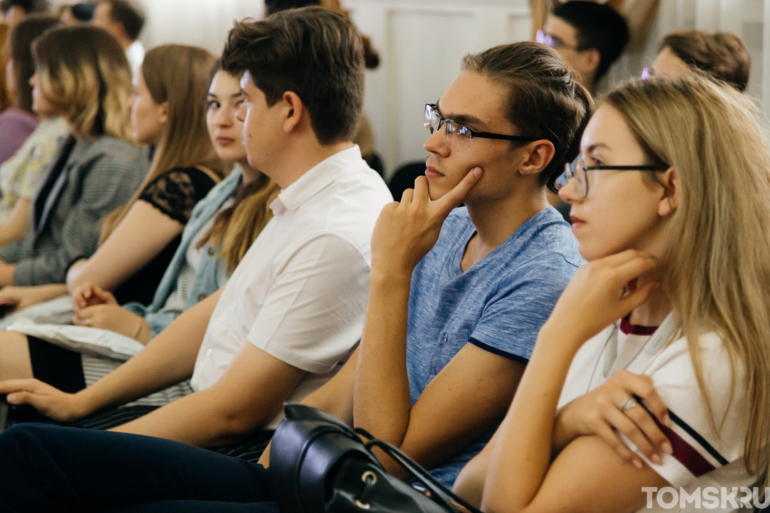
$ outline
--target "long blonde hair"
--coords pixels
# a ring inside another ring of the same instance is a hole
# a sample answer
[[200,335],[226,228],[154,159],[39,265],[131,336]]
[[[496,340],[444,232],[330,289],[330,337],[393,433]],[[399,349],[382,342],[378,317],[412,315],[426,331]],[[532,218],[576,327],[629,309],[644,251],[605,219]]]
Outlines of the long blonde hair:
[[130,67],[122,49],[115,39],[103,29],[91,26],[79,26],[55,28],[48,31],[34,42],[33,51],[41,92],[48,101],[62,110],[64,117],[73,128],[76,136],[91,139],[107,135],[126,140],[131,139],[131,124],[128,103],[132,88]]
[[129,202],[104,218],[102,233],[103,242],[122,220],[140,196],[146,186],[159,176],[173,168],[202,166],[211,171],[221,180],[229,171],[230,166],[222,162],[218,157],[209,136],[205,119],[210,70],[216,58],[202,48],[180,45],[162,45],[148,51],[141,66],[141,73],[154,102],[158,104],[168,102],[168,119],[156,149],[151,168],[144,180]]
[[709,392],[705,383],[698,337],[708,332],[715,332],[721,337],[730,357],[733,379],[730,395],[732,401],[736,386],[745,391],[745,415],[749,422],[744,441],[744,461],[748,470],[766,482],[770,448],[770,240],[770,147],[767,136],[758,121],[757,110],[749,99],[731,87],[715,83],[702,76],[689,79],[659,79],[631,82],[609,93],[604,101],[620,111],[651,161],[671,165],[681,182],[680,199],[667,227],[661,283],[681,321],[705,406],[714,430],[727,419],[715,419]]

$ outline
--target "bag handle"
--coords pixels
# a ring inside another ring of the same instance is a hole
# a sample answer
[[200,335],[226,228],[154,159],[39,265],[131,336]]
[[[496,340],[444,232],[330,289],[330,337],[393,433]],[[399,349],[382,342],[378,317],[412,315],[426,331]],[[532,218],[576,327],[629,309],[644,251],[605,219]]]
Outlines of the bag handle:
[[456,511],[456,509],[449,499],[453,500],[465,508],[472,513],[484,513],[468,503],[449,490],[440,483],[427,471],[399,449],[391,444],[375,438],[365,430],[357,427],[354,431],[370,440],[364,444],[369,451],[373,447],[378,447],[395,461],[410,474],[425,485],[427,490],[446,507],[452,510]]

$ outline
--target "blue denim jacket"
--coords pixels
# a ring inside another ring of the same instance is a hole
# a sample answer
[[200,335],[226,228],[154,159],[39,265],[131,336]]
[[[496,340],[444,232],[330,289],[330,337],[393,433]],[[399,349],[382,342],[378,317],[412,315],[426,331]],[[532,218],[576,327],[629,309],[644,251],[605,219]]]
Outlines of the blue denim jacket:
[[[207,222],[217,214],[221,207],[232,195],[239,185],[242,173],[237,167],[227,178],[218,184],[195,206],[190,219],[186,225],[178,248],[156,290],[152,304],[145,306],[135,302],[124,305],[128,310],[144,317],[151,330],[151,337],[155,337],[176,319],[176,314],[169,312],[160,312],[170,295],[176,288],[179,276],[186,263],[186,254],[190,245]],[[216,251],[207,244],[203,249],[201,262],[195,280],[192,292],[185,306],[187,310],[219,289],[229,278],[223,259],[217,257]]]

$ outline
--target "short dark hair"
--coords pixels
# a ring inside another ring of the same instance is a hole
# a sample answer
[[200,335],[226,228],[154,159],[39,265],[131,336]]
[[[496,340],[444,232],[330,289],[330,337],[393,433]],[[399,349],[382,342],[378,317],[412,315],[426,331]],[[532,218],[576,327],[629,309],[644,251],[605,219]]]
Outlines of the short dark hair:
[[301,8],[313,6],[321,6],[321,0],[265,0],[266,12],[268,16],[280,11],[297,8]]
[[32,113],[32,88],[29,83],[30,79],[35,72],[35,63],[32,51],[33,42],[51,28],[58,26],[62,24],[56,17],[43,14],[33,14],[22,19],[11,31],[8,40],[8,56],[13,62],[13,75],[16,108]]
[[47,0],[0,0],[0,11],[4,13],[16,6],[24,9],[26,13],[41,13],[49,11],[50,5]]
[[112,21],[122,24],[128,37],[134,41],[138,39],[144,26],[146,19],[145,13],[141,5],[135,0],[103,0],[103,2],[110,5],[110,17]]
[[658,52],[662,51],[666,47],[689,66],[702,70],[716,78],[729,84],[741,92],[745,91],[749,81],[751,57],[745,43],[737,36],[731,33],[721,32],[710,32],[699,30],[685,30],[674,32],[666,36],[659,45]]
[[285,92],[291,91],[299,96],[309,114],[312,128],[320,144],[325,145],[351,140],[356,132],[363,105],[364,85],[364,62],[361,38],[352,24],[346,17],[321,7],[310,7],[279,12],[262,21],[245,20],[236,24],[229,34],[222,57],[224,69],[234,74],[249,70],[253,84],[264,93],[269,107],[280,101]]
[[[591,115],[592,101],[589,93],[574,80],[559,54],[547,46],[532,42],[519,42],[497,46],[483,52],[466,56],[462,64],[462,69],[479,73],[491,80],[508,88],[504,109],[508,120],[524,135],[550,140],[555,148],[554,157],[540,174],[542,184],[557,192],[555,182],[564,171],[565,165],[577,157],[581,137]],[[513,143],[518,147],[523,143]]]
[[596,82],[605,74],[613,63],[620,57],[629,40],[629,30],[626,20],[617,11],[606,5],[584,0],[574,0],[554,6],[552,15],[562,19],[574,28],[577,33],[578,50],[597,49],[600,55],[600,62],[596,70],[595,78]]

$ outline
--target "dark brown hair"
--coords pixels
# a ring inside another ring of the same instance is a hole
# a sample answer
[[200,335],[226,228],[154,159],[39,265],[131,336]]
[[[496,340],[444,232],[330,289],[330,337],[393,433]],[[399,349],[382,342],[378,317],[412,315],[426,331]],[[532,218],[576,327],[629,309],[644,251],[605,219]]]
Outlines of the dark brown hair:
[[37,14],[26,17],[11,30],[8,41],[8,57],[13,63],[13,77],[15,93],[15,103],[17,108],[32,114],[32,88],[29,82],[35,71],[34,59],[32,53],[32,43],[49,29],[62,24],[57,18],[41,14]]
[[[550,140],[555,148],[554,157],[540,174],[543,185],[556,192],[555,182],[564,170],[564,165],[577,157],[582,133],[591,115],[592,101],[588,92],[573,79],[561,58],[554,50],[538,43],[520,42],[497,46],[483,52],[466,56],[463,61],[462,69],[479,73],[491,80],[502,84],[508,88],[505,110],[507,119],[525,135]],[[523,143],[513,143],[519,147]]]
[[222,57],[224,69],[234,74],[248,70],[254,85],[264,93],[269,107],[275,105],[288,90],[299,96],[309,113],[312,128],[320,144],[327,145],[352,139],[356,132],[363,105],[364,83],[364,62],[361,38],[352,24],[346,17],[319,6],[279,12],[262,21],[247,20],[236,24],[229,34]]
[[739,92],[744,92],[748,84],[751,58],[745,43],[737,36],[731,33],[723,32],[711,32],[699,30],[685,30],[674,32],[666,36],[661,42],[658,49],[659,52],[667,47],[678,57],[688,65],[704,71],[720,80],[724,81],[736,88]]
[[0,12],[5,13],[13,7],[17,6],[23,8],[26,14],[47,12],[50,8],[50,3],[46,0],[0,0]]
[[143,28],[146,17],[143,9],[139,3],[135,0],[103,0],[103,2],[110,5],[110,19],[114,22],[122,24],[127,36],[133,41],[137,40]]

